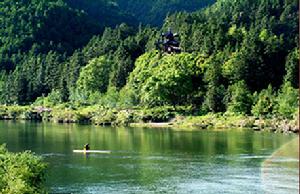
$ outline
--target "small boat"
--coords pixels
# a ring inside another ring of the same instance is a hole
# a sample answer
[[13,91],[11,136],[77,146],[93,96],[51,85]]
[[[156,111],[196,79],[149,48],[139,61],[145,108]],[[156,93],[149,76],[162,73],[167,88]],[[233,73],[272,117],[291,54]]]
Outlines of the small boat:
[[109,154],[112,152],[108,150],[73,150],[73,153],[92,153],[105,154]]

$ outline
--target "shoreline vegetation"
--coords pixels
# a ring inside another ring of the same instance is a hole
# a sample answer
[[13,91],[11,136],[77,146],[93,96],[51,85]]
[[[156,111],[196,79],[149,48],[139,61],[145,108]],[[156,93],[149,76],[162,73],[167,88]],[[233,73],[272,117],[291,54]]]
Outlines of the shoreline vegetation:
[[16,194],[31,193],[48,193],[44,185],[45,180],[45,176],[47,165],[48,164],[44,163],[42,158],[36,155],[29,151],[27,151],[20,153],[12,153],[8,151],[5,145],[0,145],[0,193],[8,194],[12,193]]
[[101,126],[126,126],[135,127],[168,128],[191,130],[243,128],[252,129],[256,131],[266,131],[280,133],[299,133],[298,117],[295,115],[290,118],[281,117],[273,115],[259,116],[260,117],[238,114],[232,114],[227,112],[223,113],[209,113],[204,115],[200,115],[191,107],[159,107],[146,109],[136,108],[130,109],[104,108],[100,106],[93,106],[77,108],[65,108],[63,105],[51,108],[27,106],[19,106],[0,106],[0,120],[14,120],[41,121],[59,123],[64,123],[91,124]]
[[[299,37],[298,32],[299,2],[295,0],[285,1],[281,0],[259,1],[248,0],[242,1],[223,0],[217,1],[207,0],[208,6],[191,13],[181,11],[159,16],[164,21],[162,26],[151,26],[149,21],[138,26],[131,25],[130,19],[123,14],[115,14],[104,1],[80,2],[55,0],[38,2],[33,0],[23,1],[4,1],[0,8],[0,18],[5,26],[0,29],[0,105],[9,105],[0,107],[0,118],[14,120],[20,119],[57,122],[62,123],[91,123],[97,125],[140,125],[156,127],[161,126],[204,128],[248,127],[257,130],[286,131],[299,131],[297,126],[299,101]],[[164,52],[159,44],[166,33],[178,42],[181,52],[175,53]],[[149,4],[149,10],[160,5],[162,1],[148,1],[142,0],[141,5]],[[116,17],[108,17],[106,23],[101,15],[94,15],[99,9]],[[177,1],[181,4],[194,9],[194,1]],[[127,0],[125,5],[138,5]],[[175,5],[167,1],[166,5]]]

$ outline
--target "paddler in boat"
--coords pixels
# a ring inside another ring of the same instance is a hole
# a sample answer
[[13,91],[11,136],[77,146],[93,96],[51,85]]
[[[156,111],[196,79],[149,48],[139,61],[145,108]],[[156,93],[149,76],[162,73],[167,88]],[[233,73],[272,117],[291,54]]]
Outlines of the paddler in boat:
[[88,143],[84,145],[84,151],[86,151],[90,150],[90,147]]

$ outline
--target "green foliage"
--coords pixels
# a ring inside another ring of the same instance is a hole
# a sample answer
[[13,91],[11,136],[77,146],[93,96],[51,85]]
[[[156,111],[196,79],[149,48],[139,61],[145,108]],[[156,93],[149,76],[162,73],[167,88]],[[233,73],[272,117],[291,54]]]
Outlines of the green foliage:
[[62,103],[62,97],[60,91],[56,90],[54,90],[50,93],[49,93],[47,97],[38,97],[34,103],[33,104],[33,105],[38,106],[48,107],[52,107],[61,103]]
[[52,109],[51,116],[52,117],[51,120],[57,123],[75,123],[79,121],[76,119],[80,118],[80,115],[77,114],[76,110],[70,109],[65,107],[61,105],[60,106],[56,106],[56,107]]
[[[249,0],[239,1],[222,0],[202,10],[196,10],[215,1],[211,0],[203,1],[192,0],[188,1],[177,0],[173,1],[157,0],[147,1],[119,0],[113,1],[91,0],[80,1],[66,0],[51,0],[47,1],[27,0],[9,1],[5,0],[0,3],[0,19],[1,23],[0,34],[0,103],[25,105],[33,102],[39,106],[56,106],[60,103],[65,103],[66,108],[72,107],[60,115],[54,111],[54,116],[60,120],[66,115],[72,121],[89,119],[91,115],[74,111],[74,107],[79,108],[96,104],[108,108],[132,108],[136,106],[145,106],[152,107],[169,105],[176,108],[182,105],[190,105],[197,108],[202,113],[227,111],[237,113],[249,113],[252,93],[256,91],[261,94],[256,96],[255,105],[251,108],[254,115],[266,115],[276,107],[276,113],[287,116],[290,109],[273,105],[274,98],[268,102],[262,97],[267,94],[265,88],[271,85],[274,92],[287,82],[291,82],[293,88],[298,88],[298,30],[299,1],[295,0],[284,1],[280,0],[256,1]],[[154,51],[156,41],[169,26],[178,33],[183,53],[167,55]],[[159,26],[164,18],[163,28],[153,28],[141,25],[137,26],[137,20]],[[10,117],[26,117],[36,113],[29,110],[28,114],[10,112]],[[138,19],[132,20],[135,15]],[[166,18],[167,12],[171,13]],[[120,115],[121,121],[124,115]]]
[[102,110],[98,112],[99,113],[95,115],[92,119],[93,123],[99,125],[114,125],[116,121],[117,117],[117,111],[114,109],[102,109]]
[[253,106],[251,111],[254,116],[266,116],[270,115],[273,111],[276,105],[275,96],[273,92],[273,89],[271,85],[269,85],[268,88],[261,91],[256,98]]
[[141,22],[145,24],[157,25],[161,25],[167,14],[171,14],[175,12],[182,11],[186,11],[190,12],[195,11],[199,9],[215,2],[215,0],[191,0],[187,1],[181,0],[174,0],[170,1],[166,0],[138,0],[140,1],[132,0],[116,0],[120,8],[125,11],[131,13]]
[[126,126],[129,125],[129,124],[134,122],[134,112],[129,110],[122,110],[117,113],[115,123],[118,125]]
[[9,153],[5,147],[6,146],[0,146],[0,192],[6,194],[14,193],[15,194],[31,194],[44,193],[45,189],[43,183],[44,183],[45,171],[46,165],[43,163],[41,158],[36,156],[29,152],[19,153],[13,154],[15,153]]
[[122,88],[119,93],[119,106],[124,107],[130,107],[128,108],[132,107],[136,105],[138,105],[138,99],[137,95],[132,88],[131,88],[127,86],[126,86]]
[[252,100],[252,96],[246,85],[244,81],[240,81],[240,82],[234,84],[230,86],[229,86],[226,97],[228,102],[227,105],[227,111],[232,113],[243,114],[248,114],[251,112]]
[[221,64],[224,62],[224,53],[220,52],[217,54],[212,56],[206,60],[202,66],[206,67],[206,69],[204,79],[207,85],[207,90],[205,98],[205,100],[202,107],[203,111],[210,112],[221,112],[225,110],[224,98],[226,90],[224,85],[225,83],[222,74]]
[[286,118],[290,118],[291,119],[297,112],[299,108],[299,90],[292,87],[291,83],[290,82],[286,82],[282,87],[279,92],[276,98],[276,106],[274,112],[279,115]]
[[75,122],[78,123],[90,123],[92,118],[95,114],[95,113],[98,109],[98,107],[90,106],[92,107],[85,107],[81,108],[75,112]]
[[94,92],[98,91],[102,93],[105,93],[107,89],[109,79],[110,63],[104,56],[101,56],[101,57],[93,59],[89,62],[87,66],[86,66],[81,70],[79,78],[77,82],[77,88],[82,91],[89,93],[90,92]]
[[16,106],[18,105],[10,106],[5,106],[1,105],[0,108],[0,120],[33,120],[38,121],[42,120],[42,115],[40,111],[36,109],[29,106]]
[[13,106],[0,106],[0,119],[5,120],[16,120],[24,116],[25,113],[29,111],[29,107],[25,106],[19,106],[15,105]]
[[299,86],[299,48],[296,48],[292,51],[291,51],[287,57],[287,59],[285,67],[286,72],[285,81],[291,83],[293,87],[298,88]]
[[54,50],[62,53],[66,52],[71,54],[75,48],[82,46],[90,39],[93,34],[100,33],[99,26],[91,21],[91,19],[84,14],[67,6],[64,2],[59,0],[41,1],[31,0],[27,1],[19,0],[12,2],[8,0],[1,1],[0,12],[1,12],[0,19],[2,26],[0,30],[1,37],[0,38],[1,45],[0,52],[1,59],[0,63],[2,64],[1,69],[9,70],[13,70],[17,63],[21,61],[25,53],[34,47],[36,51],[46,53],[51,50]]
[[131,14],[126,13],[122,8],[122,7],[117,6],[115,2],[114,1],[100,0],[65,0],[65,2],[72,7],[81,10],[85,12],[92,18],[97,21],[101,21],[101,26],[109,26],[113,27],[120,23],[124,22],[128,23],[132,25],[137,25],[138,23],[137,19]]
[[225,109],[224,98],[226,91],[225,87],[223,85],[217,86],[211,85],[213,86],[209,87],[207,92],[206,93],[205,100],[202,107],[202,111],[203,113],[214,112],[214,113],[223,112]]
[[137,113],[137,117],[139,121],[148,122],[167,122],[171,119],[175,117],[175,109],[172,107],[167,106],[163,106],[161,107],[157,107],[148,109],[144,109],[140,111]]
[[136,67],[130,76],[129,81],[129,87],[133,89],[137,93],[141,103],[145,105],[153,106],[160,105],[178,105],[187,103],[193,92],[193,78],[199,76],[198,73],[200,71],[196,65],[197,56],[188,53],[184,53],[177,55],[166,55],[161,58],[154,52],[150,52],[152,53],[147,53],[139,58],[136,63]]
[[116,107],[119,100],[119,92],[115,89],[117,88],[111,87],[110,87],[105,95],[102,96],[99,102],[99,104],[105,107],[113,108]]

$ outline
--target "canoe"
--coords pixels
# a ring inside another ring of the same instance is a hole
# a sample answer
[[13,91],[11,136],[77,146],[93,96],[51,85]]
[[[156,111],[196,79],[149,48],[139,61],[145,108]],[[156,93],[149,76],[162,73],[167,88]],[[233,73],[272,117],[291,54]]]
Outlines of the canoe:
[[73,150],[74,153],[92,153],[105,154],[109,154],[112,152],[108,150]]

